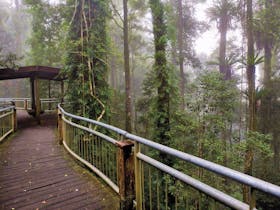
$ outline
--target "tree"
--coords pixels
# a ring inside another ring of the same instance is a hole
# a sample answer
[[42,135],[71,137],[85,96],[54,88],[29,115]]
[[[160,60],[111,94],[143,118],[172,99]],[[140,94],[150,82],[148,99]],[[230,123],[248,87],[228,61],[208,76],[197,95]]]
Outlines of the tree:
[[[246,11],[247,16],[246,20],[247,24],[246,30],[247,40],[247,65],[246,69],[248,88],[249,111],[248,122],[248,130],[252,132],[256,131],[256,116],[255,83],[255,53],[254,48],[253,25],[253,11],[252,0],[247,0],[247,13]],[[249,174],[247,175],[252,175],[253,165],[253,157],[254,155],[252,145],[248,143],[246,149],[244,165],[244,173]],[[249,189],[250,191],[249,187],[244,186],[243,193],[243,200],[248,203],[250,202]]]
[[183,9],[182,0],[178,0],[178,40],[179,54],[179,58],[180,76],[181,80],[180,81],[180,91],[182,99],[182,108],[184,111],[185,105],[185,85],[186,81],[184,71],[184,64],[183,45]]
[[156,111],[155,124],[156,122],[155,140],[163,144],[168,145],[170,141],[170,137],[168,133],[170,130],[170,109],[169,105],[170,99],[169,91],[170,87],[169,82],[169,74],[167,65],[166,52],[167,39],[166,34],[166,24],[164,18],[164,8],[163,3],[159,0],[150,0],[150,5],[152,13],[153,21],[153,25],[154,43],[155,51],[154,58],[155,60],[154,69],[156,76],[157,95],[156,98]]
[[94,1],[86,0],[74,1],[70,0],[67,1],[68,15],[66,20],[69,25],[67,44],[68,46],[64,72],[67,76],[67,81],[68,85],[67,96],[71,102],[70,107],[71,111],[77,114],[94,119],[99,121],[109,114],[107,103],[109,96],[109,89],[107,81],[107,64],[106,60],[107,56],[106,18],[107,10],[107,1]]
[[30,0],[26,0],[25,3],[28,7],[28,11],[32,16],[32,32],[31,36],[28,40],[28,44],[29,44],[31,48],[29,54],[27,62],[31,65],[61,66],[61,62],[61,58],[63,53],[58,41],[62,39],[61,34],[61,26],[62,22],[61,9],[61,5],[56,6],[42,0],[38,1]]
[[258,111],[258,115],[260,118],[258,121],[258,128],[261,132],[266,134],[271,133],[273,137],[273,141],[272,147],[274,150],[274,157],[275,171],[279,170],[279,150],[276,145],[277,145],[279,140],[277,138],[278,134],[274,132],[277,125],[277,121],[273,121],[274,117],[274,113],[278,111],[274,108],[277,106],[274,102],[274,98],[277,97],[277,92],[275,88],[277,81],[277,77],[273,76],[277,68],[273,60],[277,55],[277,51],[279,39],[280,26],[279,22],[280,14],[280,5],[276,1],[268,0],[270,1],[261,2],[260,6],[260,10],[257,14],[257,21],[255,29],[256,37],[256,41],[258,48],[264,50],[264,57],[263,80],[263,86],[260,92],[260,96],[259,100],[261,101],[260,109]]
[[217,23],[217,27],[219,31],[220,35],[219,52],[219,70],[224,76],[225,80],[231,79],[231,71],[228,67],[226,60],[226,52],[227,38],[227,34],[228,30],[231,26],[232,19],[236,16],[237,10],[235,4],[235,2],[228,0],[219,0],[217,1],[216,1],[214,6],[208,9],[208,14],[210,18],[211,21],[216,21]]
[[[196,2],[196,3],[179,0],[173,1],[171,0],[166,3],[165,9],[166,7],[167,31],[168,39],[169,41],[167,51],[171,51],[171,63],[176,67],[178,66],[179,71],[178,75],[179,81],[179,85],[181,109],[184,110],[185,106],[185,98],[188,72],[186,70],[186,65],[189,65],[191,67],[195,67],[200,66],[200,62],[195,53],[194,47],[195,40],[199,33],[205,30],[205,25],[203,21],[198,21],[194,14],[195,9],[195,5],[201,2],[205,2],[202,0]],[[170,55],[167,56],[170,57]]]
[[131,86],[131,82],[130,69],[129,62],[130,58],[129,53],[129,48],[128,29],[128,15],[127,0],[123,0],[123,4],[124,16],[123,25],[124,45],[124,59],[125,77],[125,81],[126,99],[126,130],[129,132],[133,131],[132,130],[132,105]]

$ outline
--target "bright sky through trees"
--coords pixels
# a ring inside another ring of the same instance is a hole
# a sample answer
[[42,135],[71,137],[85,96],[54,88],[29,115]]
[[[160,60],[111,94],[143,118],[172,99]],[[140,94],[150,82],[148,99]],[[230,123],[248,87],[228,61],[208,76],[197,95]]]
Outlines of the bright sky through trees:
[[[195,48],[198,54],[200,53],[204,53],[208,55],[218,46],[218,35],[217,37],[218,32],[214,24],[211,24],[211,28],[201,35],[196,41]],[[214,0],[208,0],[207,3],[203,3],[198,5],[196,9],[196,15],[197,19],[203,21],[207,20],[206,11],[211,5],[213,1]]]

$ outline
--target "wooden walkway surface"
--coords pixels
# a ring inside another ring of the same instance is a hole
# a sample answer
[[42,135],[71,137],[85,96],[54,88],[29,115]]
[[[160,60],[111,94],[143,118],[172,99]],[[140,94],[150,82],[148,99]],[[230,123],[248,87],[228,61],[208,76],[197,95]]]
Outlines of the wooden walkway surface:
[[20,111],[18,121],[19,129],[16,134],[0,145],[0,209],[6,210],[17,209],[35,210],[44,209],[63,209],[67,210],[74,209],[106,209],[110,210],[119,209],[119,198],[109,187],[93,175],[79,165],[64,151],[63,147],[57,144],[55,136],[55,116],[44,115],[41,126],[37,125],[33,119]]

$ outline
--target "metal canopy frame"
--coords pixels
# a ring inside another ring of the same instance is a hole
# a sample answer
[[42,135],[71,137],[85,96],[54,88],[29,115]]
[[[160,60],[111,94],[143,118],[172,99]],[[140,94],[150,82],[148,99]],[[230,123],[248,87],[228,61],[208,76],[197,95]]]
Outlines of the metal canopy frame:
[[31,93],[32,109],[31,113],[37,120],[40,125],[40,112],[41,114],[40,100],[39,85],[38,80],[42,79],[43,80],[48,80],[61,81],[61,86],[62,94],[63,96],[64,87],[63,80],[66,78],[61,77],[60,74],[60,68],[49,67],[45,66],[27,66],[23,67],[19,67],[18,69],[14,69],[8,68],[0,69],[0,80],[7,80],[14,79],[29,78],[30,80]]

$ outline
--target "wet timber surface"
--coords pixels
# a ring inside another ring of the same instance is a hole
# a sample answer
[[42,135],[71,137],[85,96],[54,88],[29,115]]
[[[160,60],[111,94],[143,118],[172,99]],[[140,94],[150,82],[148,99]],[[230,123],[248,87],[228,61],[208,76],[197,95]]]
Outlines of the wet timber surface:
[[42,121],[41,125],[37,125],[36,121],[26,113],[22,111],[18,111],[18,131],[3,142],[0,146],[0,210],[17,209],[35,210],[44,209],[66,210],[75,209],[106,209],[110,210],[119,209],[119,197],[108,186],[95,176],[79,165],[66,152],[62,146],[58,144],[55,134],[56,119],[55,115],[46,114],[42,115]]

